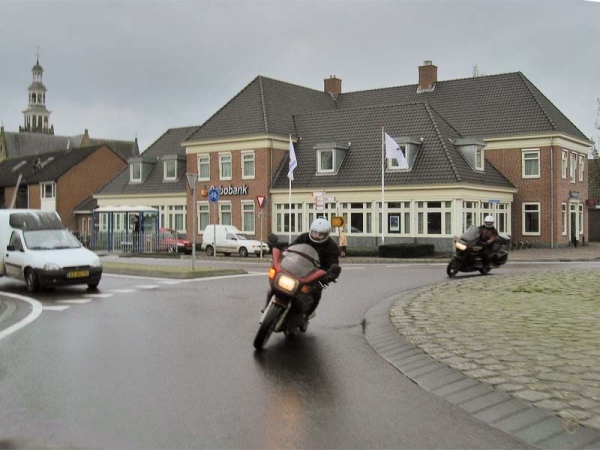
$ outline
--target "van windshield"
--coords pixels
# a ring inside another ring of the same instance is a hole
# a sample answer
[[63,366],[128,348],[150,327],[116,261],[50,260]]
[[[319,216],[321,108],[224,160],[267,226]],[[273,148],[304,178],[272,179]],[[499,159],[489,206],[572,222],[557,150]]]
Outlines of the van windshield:
[[46,230],[25,231],[23,234],[27,248],[31,250],[71,249],[81,247],[81,245],[77,239],[68,231],[64,229]]
[[236,235],[239,241],[240,240],[249,240],[249,239],[246,235],[242,234],[236,234]]

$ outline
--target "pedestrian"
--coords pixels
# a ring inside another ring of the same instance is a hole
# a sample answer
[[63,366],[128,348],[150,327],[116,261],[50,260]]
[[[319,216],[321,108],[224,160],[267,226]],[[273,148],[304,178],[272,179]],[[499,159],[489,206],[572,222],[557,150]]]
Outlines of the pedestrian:
[[347,240],[346,234],[343,228],[340,228],[339,237],[339,241],[338,245],[340,250],[340,254],[341,258],[346,256]]

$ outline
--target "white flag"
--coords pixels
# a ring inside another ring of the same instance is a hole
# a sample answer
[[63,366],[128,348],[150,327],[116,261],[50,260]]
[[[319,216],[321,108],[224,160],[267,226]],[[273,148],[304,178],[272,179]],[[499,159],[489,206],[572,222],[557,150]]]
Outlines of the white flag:
[[289,165],[288,178],[293,181],[294,179],[293,172],[294,170],[297,166],[297,161],[296,157],[292,140],[290,134],[289,153]]
[[398,162],[399,168],[404,169],[408,169],[409,166],[407,161],[398,144],[385,132],[385,148],[386,158],[395,158]]

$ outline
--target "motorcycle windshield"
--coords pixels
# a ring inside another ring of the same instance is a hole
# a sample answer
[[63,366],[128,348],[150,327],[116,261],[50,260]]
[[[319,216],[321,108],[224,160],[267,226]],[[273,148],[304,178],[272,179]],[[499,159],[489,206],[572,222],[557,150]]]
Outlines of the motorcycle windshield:
[[289,247],[282,255],[281,268],[287,272],[301,278],[305,277],[319,268],[319,258],[318,254],[314,248],[307,244],[297,244]]

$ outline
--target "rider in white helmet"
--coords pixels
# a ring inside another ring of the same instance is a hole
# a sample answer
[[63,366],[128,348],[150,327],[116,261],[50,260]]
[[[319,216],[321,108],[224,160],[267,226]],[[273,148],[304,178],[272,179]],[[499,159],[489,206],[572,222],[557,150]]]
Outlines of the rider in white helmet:
[[498,233],[494,225],[495,220],[493,216],[489,215],[484,218],[484,223],[479,228],[480,235],[479,240],[483,247],[483,254],[482,252],[484,266],[488,265],[488,261],[489,257],[494,250],[493,247],[494,242],[499,238]]
[[[337,244],[330,236],[331,226],[328,220],[324,218],[317,218],[311,224],[309,232],[304,233],[299,235],[291,245],[303,243],[311,245],[317,252],[319,256],[321,268],[329,273],[330,280],[336,280],[342,270],[339,266],[339,249]],[[305,314],[306,321],[308,325],[308,319],[312,317],[321,297],[321,291],[318,291],[313,294],[314,299],[314,303]]]

